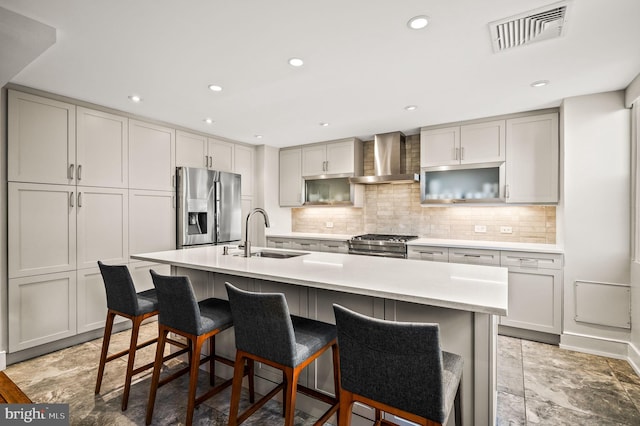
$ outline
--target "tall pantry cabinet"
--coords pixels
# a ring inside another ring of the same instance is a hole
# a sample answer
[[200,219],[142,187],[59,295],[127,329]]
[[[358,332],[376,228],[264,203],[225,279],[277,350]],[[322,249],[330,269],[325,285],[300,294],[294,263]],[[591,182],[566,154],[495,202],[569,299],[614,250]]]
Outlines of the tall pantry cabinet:
[[26,93],[10,90],[8,96],[8,272],[9,352],[15,352],[104,326],[106,300],[96,261],[124,264],[129,261],[129,232],[130,210],[129,194],[130,156],[129,120],[124,117]]

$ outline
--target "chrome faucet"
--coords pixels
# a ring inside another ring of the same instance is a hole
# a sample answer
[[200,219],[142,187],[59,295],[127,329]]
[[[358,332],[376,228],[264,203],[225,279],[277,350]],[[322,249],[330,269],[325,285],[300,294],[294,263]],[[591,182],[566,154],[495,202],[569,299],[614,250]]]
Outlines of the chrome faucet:
[[246,218],[245,231],[245,237],[243,243],[239,247],[244,249],[244,257],[251,257],[251,244],[249,240],[249,222],[252,215],[256,213],[260,213],[263,215],[266,229],[270,227],[268,215],[264,209],[260,208],[253,208],[249,213]]

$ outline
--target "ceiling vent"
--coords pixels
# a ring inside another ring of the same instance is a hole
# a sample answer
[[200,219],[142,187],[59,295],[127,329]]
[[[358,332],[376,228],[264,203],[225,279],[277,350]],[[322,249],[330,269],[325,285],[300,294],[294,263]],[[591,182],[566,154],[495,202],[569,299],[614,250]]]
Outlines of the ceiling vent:
[[498,52],[515,47],[527,45],[534,42],[560,37],[564,35],[567,13],[570,5],[569,1],[563,1],[514,16],[489,23],[490,28],[494,52]]

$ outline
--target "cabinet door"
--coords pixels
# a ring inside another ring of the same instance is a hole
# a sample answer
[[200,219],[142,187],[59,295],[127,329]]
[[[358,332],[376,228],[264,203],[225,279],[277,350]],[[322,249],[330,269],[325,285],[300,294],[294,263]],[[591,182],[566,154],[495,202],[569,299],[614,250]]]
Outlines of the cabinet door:
[[129,188],[172,191],[174,187],[175,163],[175,133],[172,129],[134,120],[129,120]]
[[303,186],[301,165],[302,167],[302,151],[300,148],[292,149],[280,150],[279,155],[280,164],[279,165],[279,202],[280,206],[298,206],[302,205],[302,186]]
[[9,352],[14,352],[75,335],[76,331],[76,271],[71,271],[10,279],[8,288]]
[[154,287],[150,271],[152,269],[159,274],[164,275],[171,275],[171,266],[167,264],[162,264],[143,261],[136,261],[129,264],[129,269],[137,292],[153,289]]
[[234,172],[234,144],[232,143],[210,138],[208,138],[208,153],[211,158],[210,169],[229,172]]
[[8,221],[10,225],[8,230],[9,274],[10,278],[72,270],[76,269],[76,199],[75,186],[16,183],[10,182],[8,186]]
[[87,186],[95,186],[121,188],[128,188],[128,118],[81,107],[77,107],[77,140],[76,144],[77,150],[77,164],[76,169],[77,183]]
[[557,113],[548,114],[506,120],[507,131],[506,176],[507,191],[505,200],[509,203],[558,203],[559,150],[558,119]]
[[241,175],[241,195],[244,197],[251,197],[254,193],[254,150],[253,148],[241,145],[234,145],[234,172]]
[[108,264],[121,263],[127,263],[129,254],[128,245],[128,190],[124,189],[96,188],[78,186],[77,195],[77,268],[91,268],[96,267],[98,259]]
[[[77,272],[77,334],[105,327],[106,322],[107,306],[106,293],[102,276],[98,267],[79,270]],[[116,316],[115,323],[127,321],[124,317]]]
[[175,196],[173,192],[129,190],[129,245],[131,254],[170,250],[174,250],[176,246],[176,223]]
[[292,239],[291,242],[291,248],[296,250],[313,251],[319,251],[320,247],[319,242],[314,240],[310,240]]
[[346,142],[342,142],[328,143],[326,147],[326,171],[330,174],[350,174],[354,173],[355,158],[354,143],[353,141],[348,141]]
[[176,133],[176,167],[189,167],[204,168],[208,167],[212,164],[212,160],[208,153],[208,142],[207,137],[177,130]]
[[460,129],[460,160],[461,164],[465,164],[491,162],[505,161],[505,120],[494,121],[462,126]]
[[453,263],[476,264],[485,265],[489,265],[500,266],[500,252],[495,250],[486,250],[449,248],[448,262]]
[[459,157],[460,139],[460,127],[445,128],[429,130],[422,130],[420,138],[420,167],[426,167],[448,165],[456,165],[460,163]]
[[557,334],[561,333],[562,270],[509,267],[508,276],[508,315],[501,317],[499,324],[536,331]]
[[326,144],[315,145],[302,148],[302,176],[314,176],[321,175],[326,173]]
[[7,123],[8,141],[8,181],[62,184],[71,184],[75,182],[75,146],[76,141],[75,106],[70,104],[10,90],[8,96],[8,119]]
[[279,249],[291,248],[291,240],[287,239],[271,237],[267,237],[267,247],[274,248],[281,248]]

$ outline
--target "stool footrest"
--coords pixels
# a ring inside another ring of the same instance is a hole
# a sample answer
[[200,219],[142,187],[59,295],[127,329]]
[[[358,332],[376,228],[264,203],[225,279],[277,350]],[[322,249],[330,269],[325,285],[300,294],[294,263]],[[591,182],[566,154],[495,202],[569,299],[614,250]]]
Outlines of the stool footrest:
[[[130,350],[126,349],[111,355],[107,356],[105,363],[109,362],[113,360],[121,357],[125,355],[129,354]],[[157,337],[139,344],[136,346],[136,350],[143,348],[157,342]]]
[[271,399],[279,392],[284,389],[284,383],[280,383],[271,391],[256,402],[243,413],[237,417],[237,424],[241,424],[249,417]]

